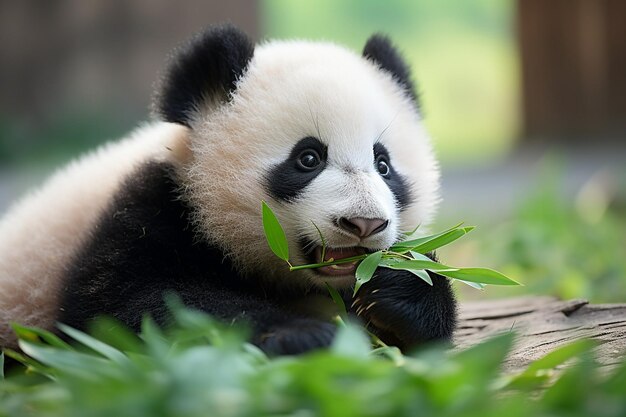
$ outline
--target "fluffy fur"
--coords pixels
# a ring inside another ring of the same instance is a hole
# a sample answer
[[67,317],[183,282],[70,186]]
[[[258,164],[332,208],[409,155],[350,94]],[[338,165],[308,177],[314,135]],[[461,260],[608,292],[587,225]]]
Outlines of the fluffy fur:
[[[148,126],[130,138],[85,157],[51,179],[43,188],[14,207],[0,225],[0,285],[11,290],[0,293],[0,344],[11,346],[14,341],[6,325],[9,320],[50,329],[57,318],[79,328],[99,314],[110,314],[136,328],[144,312],[164,321],[163,292],[175,290],[184,302],[227,320],[245,320],[253,326],[255,343],[272,353],[296,353],[329,344],[335,330],[329,323],[325,281],[339,289],[348,301],[354,273],[331,277],[312,270],[292,272],[268,250],[262,228],[259,203],[264,199],[273,208],[287,233],[292,264],[309,263],[313,248],[321,244],[316,225],[332,249],[372,251],[391,245],[404,230],[429,223],[438,201],[438,167],[422,124],[407,67],[387,39],[377,34],[368,41],[362,57],[334,44],[300,41],[270,42],[254,47],[241,32],[227,25],[205,31],[175,53],[158,90],[154,110],[167,122]],[[434,275],[434,288],[404,271],[382,270],[361,291],[352,308],[384,339],[405,349],[425,340],[450,338],[455,320],[455,304],[448,281]],[[345,218],[386,221],[376,234],[361,236],[345,228]],[[312,152],[320,161],[314,168],[304,169],[297,163],[303,152]],[[390,169],[383,176],[377,164],[382,160]]]
[[177,164],[187,157],[188,151],[186,130],[178,125],[166,123],[154,123],[141,128],[128,137],[116,143],[107,144],[60,170],[43,185],[12,206],[0,222],[0,317],[0,346],[14,346],[15,338],[9,326],[10,321],[51,330],[59,315],[61,289],[72,257],[80,246],[89,240],[99,216],[117,190],[121,181],[138,166],[150,159],[166,161]]

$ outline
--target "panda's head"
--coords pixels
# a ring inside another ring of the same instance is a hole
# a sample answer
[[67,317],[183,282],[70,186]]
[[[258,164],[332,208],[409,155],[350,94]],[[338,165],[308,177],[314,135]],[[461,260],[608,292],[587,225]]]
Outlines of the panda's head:
[[256,47],[238,30],[228,25],[203,32],[174,55],[156,100],[156,112],[167,121],[188,126],[192,158],[179,172],[183,196],[193,209],[192,221],[202,238],[220,247],[241,272],[288,285],[323,286],[326,281],[337,288],[354,284],[354,264],[290,273],[286,264],[271,253],[264,236],[261,218],[261,201],[265,200],[277,215],[287,235],[291,263],[295,265],[319,261],[322,243],[317,227],[327,242],[326,258],[341,258],[389,247],[403,232],[428,223],[437,204],[438,167],[422,124],[407,67],[386,38],[376,35],[367,40],[362,56],[334,44],[301,41],[267,42]]

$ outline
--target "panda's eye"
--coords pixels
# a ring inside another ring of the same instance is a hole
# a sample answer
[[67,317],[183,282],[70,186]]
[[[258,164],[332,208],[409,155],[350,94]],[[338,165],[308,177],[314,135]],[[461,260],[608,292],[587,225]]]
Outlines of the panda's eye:
[[386,177],[388,177],[390,173],[390,169],[388,160],[387,159],[384,155],[380,155],[376,158],[376,162],[375,164],[376,168],[381,176]]
[[312,149],[307,149],[299,154],[297,160],[297,164],[298,168],[304,171],[313,171],[319,166],[321,162],[321,158],[319,154],[316,150]]

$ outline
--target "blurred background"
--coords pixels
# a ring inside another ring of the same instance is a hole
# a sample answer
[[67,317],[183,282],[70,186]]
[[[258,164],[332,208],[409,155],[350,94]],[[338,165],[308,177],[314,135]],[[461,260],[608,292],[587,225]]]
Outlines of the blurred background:
[[148,118],[152,86],[170,50],[207,24],[230,21],[259,41],[268,38],[302,38],[332,40],[359,51],[370,34],[377,31],[389,34],[411,64],[422,101],[426,121],[443,167],[443,202],[435,230],[463,222],[479,226],[471,235],[440,254],[447,264],[494,267],[525,283],[524,288],[474,290],[459,288],[462,298],[506,296],[527,293],[589,298],[593,302],[626,301],[626,29],[626,2],[619,0],[454,0],[443,2],[432,0],[320,0],[314,1],[268,0],[223,2],[200,0],[136,0],[80,1],[1,0],[0,9],[0,215],[23,193],[69,159],[107,140],[117,138]]

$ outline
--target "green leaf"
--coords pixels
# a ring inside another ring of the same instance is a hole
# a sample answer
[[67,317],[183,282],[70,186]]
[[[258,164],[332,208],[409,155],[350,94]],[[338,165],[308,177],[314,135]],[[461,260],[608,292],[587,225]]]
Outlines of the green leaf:
[[0,351],[0,380],[3,380],[4,378],[4,352]]
[[404,270],[422,270],[427,269],[436,271],[445,270],[457,270],[455,268],[438,263],[431,260],[414,259],[412,260],[406,260],[391,264],[382,264],[381,266],[393,269]]
[[560,347],[549,353],[545,356],[531,363],[524,372],[524,374],[534,374],[539,371],[552,369],[572,358],[580,356],[582,353],[587,352],[597,345],[593,340],[585,339],[581,339]]
[[370,280],[378,267],[382,259],[382,251],[377,251],[369,255],[359,263],[355,273],[356,280],[354,294],[356,294],[358,290],[362,285]]
[[395,252],[404,253],[411,250],[424,254],[443,246],[444,246],[460,238],[474,229],[474,227],[470,226],[461,228],[461,223],[443,232],[411,240],[397,242],[389,249]]
[[66,374],[71,374],[81,378],[94,380],[103,375],[118,375],[125,368],[113,367],[112,362],[106,359],[89,354],[68,350],[61,349],[44,345],[29,342],[24,340],[19,340],[19,347],[24,353],[40,362]]
[[471,282],[457,279],[457,281],[467,285],[471,287],[479,290],[483,290],[485,288],[485,284],[475,282]]
[[346,326],[342,326],[338,328],[337,333],[331,345],[331,351],[338,355],[353,358],[367,358],[371,351],[370,342],[361,327],[348,322]]
[[145,341],[148,350],[154,357],[159,358],[167,357],[170,346],[161,330],[151,317],[150,315],[145,315],[142,320],[140,338]]
[[543,357],[531,363],[522,373],[508,378],[504,378],[500,388],[505,387],[512,389],[522,389],[531,390],[546,386],[549,382],[551,378],[551,370],[571,359],[576,358],[590,351],[597,343],[589,339],[581,339],[559,347],[549,353]]
[[428,261],[433,261],[432,259],[425,255],[421,253],[413,251],[409,251],[410,255],[414,258],[412,259]]
[[[423,269],[409,269],[408,271],[416,275],[422,279],[429,285],[433,286],[433,281],[427,271]],[[433,261],[429,257],[425,255],[418,252],[413,251],[409,251],[409,252],[413,258],[419,261]]]
[[128,357],[118,350],[109,345],[100,341],[85,333],[58,322],[57,326],[61,331],[80,343],[107,358],[113,361],[124,365],[129,363]]
[[145,352],[145,346],[142,342],[137,333],[128,328],[124,324],[110,316],[100,316],[95,319],[89,327],[89,334],[101,341],[121,351],[124,351],[128,356],[128,352],[141,353]]
[[282,260],[289,262],[288,244],[284,231],[275,215],[268,205],[262,200],[262,216],[264,232],[269,246],[273,253]]
[[52,346],[63,349],[72,350],[74,349],[67,343],[51,332],[38,328],[22,326],[16,323],[11,323],[11,327],[20,339],[39,343],[42,341]]
[[447,277],[461,280],[471,282],[494,285],[522,285],[499,272],[485,268],[460,268],[458,269],[454,269],[446,270],[448,269],[439,270],[436,272]]
[[326,282],[325,284],[330,294],[333,301],[338,308],[340,317],[345,321],[347,320],[348,316],[346,307],[344,301],[336,289],[331,286]]
[[394,249],[398,247],[403,248],[408,248],[416,246],[433,239],[448,232],[459,228],[463,224],[460,223],[442,232],[431,235],[424,236],[416,239],[413,239],[396,242],[395,244],[391,246],[390,250],[397,251]]
[[388,257],[384,254],[383,257],[379,263],[379,266],[388,266],[396,264],[400,262],[403,262],[404,260],[403,258],[393,257]]
[[412,273],[432,286],[433,284],[432,279],[425,269],[450,268],[450,267],[436,263],[426,256],[416,252],[410,251],[411,254],[414,258],[414,260],[409,260],[392,263],[384,263],[380,266],[398,270],[404,270]]
[[446,245],[462,237],[474,229],[475,228],[470,226],[453,230],[443,234],[440,236],[416,246],[412,250],[423,254],[427,253]]
[[48,376],[52,376],[53,371],[50,367],[46,366],[39,362],[19,352],[9,349],[5,348],[3,353],[8,357],[18,362],[27,367],[29,371],[32,371],[44,375]]
[[406,232],[402,232],[403,235],[407,237],[409,237],[415,234],[419,228],[420,227],[419,223],[413,230]]
[[423,280],[430,285],[433,286],[432,278],[430,276],[427,272],[426,270],[417,270],[409,269],[408,272],[412,273]]
[[381,346],[371,351],[369,355],[377,355],[386,357],[392,361],[396,366],[401,366],[405,364],[406,360],[404,356],[398,347],[394,346]]
[[321,261],[323,262],[325,261],[326,251],[326,243],[325,239],[318,226],[312,221],[311,222],[315,228],[318,233],[319,237],[320,237],[322,249],[321,250]]

